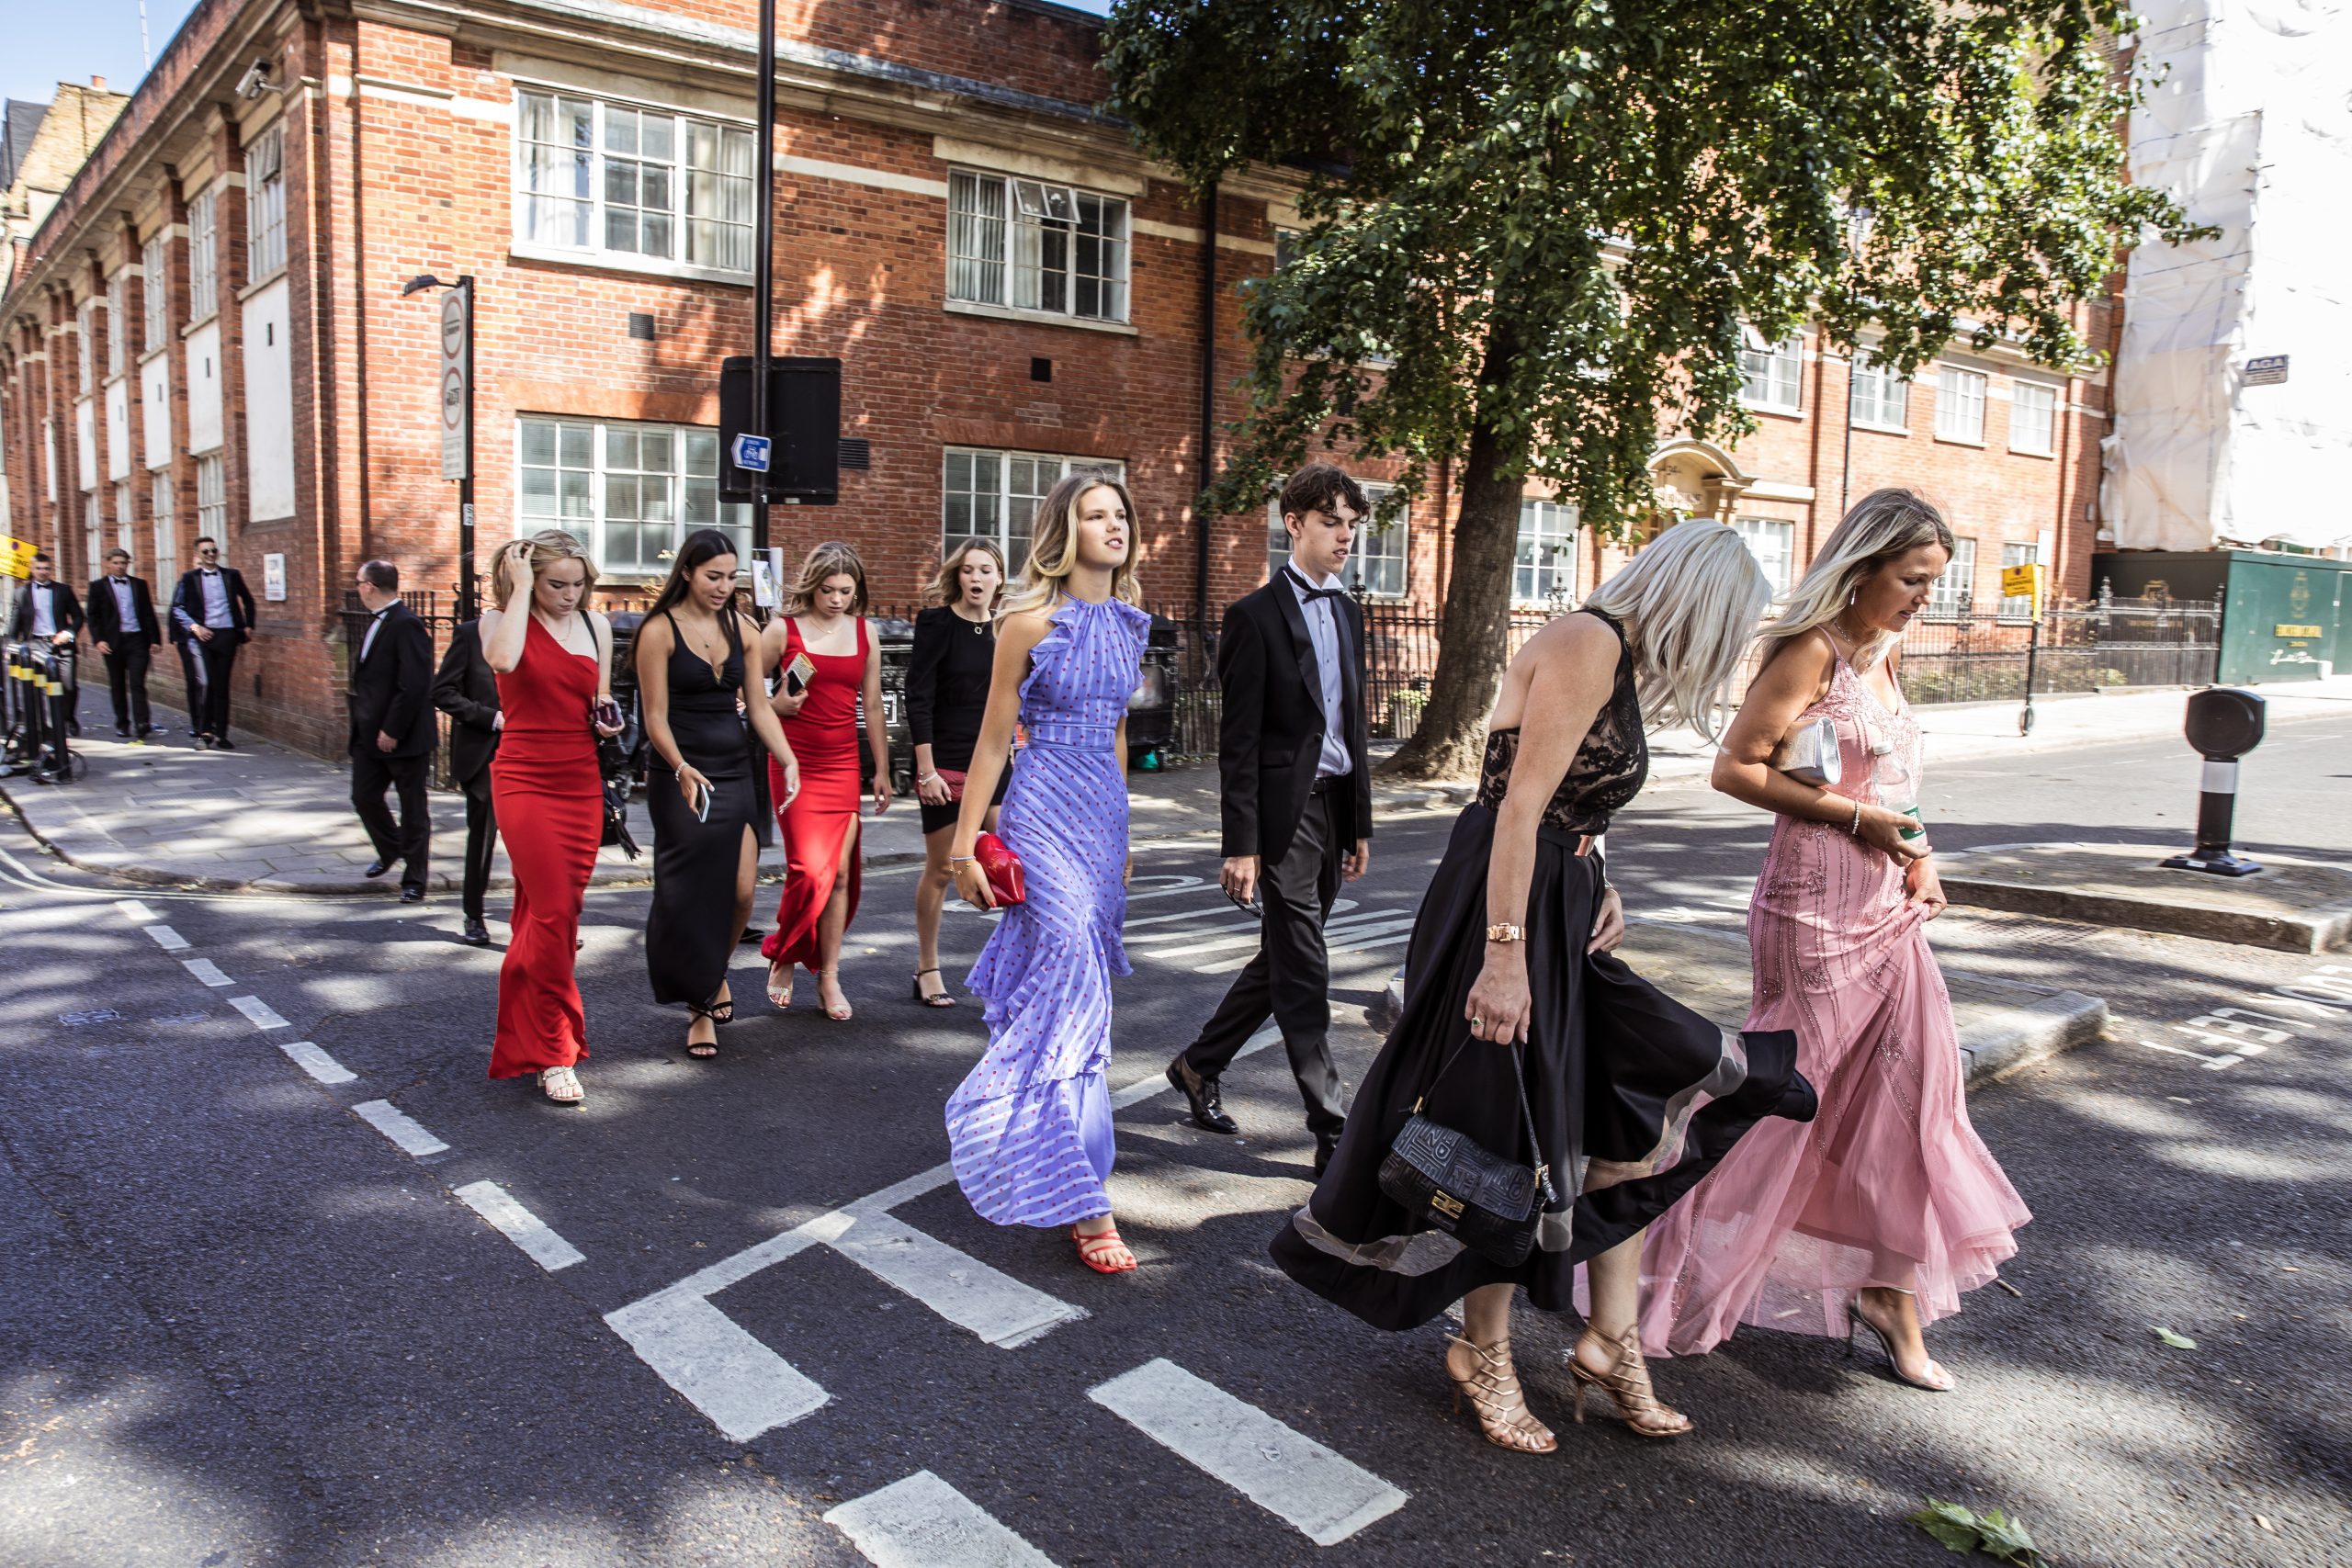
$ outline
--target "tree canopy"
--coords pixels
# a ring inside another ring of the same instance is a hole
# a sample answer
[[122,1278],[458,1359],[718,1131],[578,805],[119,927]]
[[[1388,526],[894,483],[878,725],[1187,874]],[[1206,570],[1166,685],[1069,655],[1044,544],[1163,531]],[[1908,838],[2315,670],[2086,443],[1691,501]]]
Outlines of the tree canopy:
[[1732,440],[1752,426],[1738,395],[1745,331],[1776,342],[1807,320],[1845,348],[1871,328],[1872,357],[1908,373],[1962,335],[1983,346],[2006,336],[2041,363],[2073,367],[2090,358],[2073,308],[2101,287],[2121,243],[2182,225],[2166,197],[2126,181],[2119,131],[2133,89],[2105,45],[2130,26],[2114,0],[2016,0],[1960,6],[1916,0],[1120,0],[1106,38],[1114,104],[1149,152],[1203,188],[1239,165],[1286,165],[1307,170],[1295,258],[1250,292],[1250,411],[1205,503],[1223,513],[1254,506],[1278,474],[1327,443],[1406,461],[1404,496],[1420,492],[1437,459],[1464,458],[1463,502],[1437,687],[1408,768],[1461,772],[1501,664],[1520,486],[1528,476],[1548,482],[1606,537],[1654,509],[1648,466],[1663,434]]

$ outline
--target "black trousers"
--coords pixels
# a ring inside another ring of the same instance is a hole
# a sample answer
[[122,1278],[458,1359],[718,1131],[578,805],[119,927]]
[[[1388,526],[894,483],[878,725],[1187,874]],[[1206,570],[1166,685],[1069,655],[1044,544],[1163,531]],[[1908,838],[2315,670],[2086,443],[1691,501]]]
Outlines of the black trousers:
[[473,920],[484,920],[484,905],[497,838],[497,830],[489,770],[486,766],[463,786],[466,801],[467,840],[464,853],[462,904],[465,916]]
[[201,661],[204,679],[203,708],[197,724],[198,730],[217,739],[228,739],[231,676],[240,646],[227,636],[216,633],[209,642],[190,637],[190,643]]
[[[431,820],[426,789],[433,758],[429,754],[410,758],[396,758],[375,754],[354,755],[352,766],[352,801],[379,860],[403,862],[401,886],[422,889],[428,885]],[[388,786],[397,792],[401,808],[397,825],[384,799]]]
[[1323,928],[1340,885],[1346,846],[1339,842],[1333,818],[1333,796],[1320,791],[1311,795],[1291,844],[1280,862],[1261,863],[1260,896],[1263,908],[1261,944],[1183,1055],[1193,1070],[1204,1078],[1217,1078],[1270,1014],[1279,1027],[1306,1109],[1307,1128],[1317,1134],[1338,1132],[1344,1121],[1341,1083],[1329,1052],[1329,960]]
[[134,737],[142,736],[152,721],[146,686],[152,653],[152,646],[143,640],[127,640],[104,656],[117,729],[129,728]]

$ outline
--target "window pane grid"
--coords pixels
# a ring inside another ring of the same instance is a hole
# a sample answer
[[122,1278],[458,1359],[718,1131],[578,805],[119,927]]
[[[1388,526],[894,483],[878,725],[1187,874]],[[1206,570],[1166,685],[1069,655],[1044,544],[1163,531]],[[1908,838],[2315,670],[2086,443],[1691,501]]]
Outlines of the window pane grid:
[[160,233],[144,243],[141,265],[143,332],[142,341],[145,351],[153,352],[164,346],[168,315],[168,283],[167,278],[168,234]]
[[1982,442],[1986,377],[1982,373],[1945,365],[1939,372],[1936,416],[1936,434],[1946,439],[1970,443]]
[[117,533],[116,546],[136,555],[133,533],[136,519],[130,481],[123,480],[115,484],[115,501]]
[[749,506],[718,502],[718,443],[716,432],[692,427],[525,417],[517,421],[518,513],[525,532],[558,526],[587,541],[601,570],[650,578],[663,575],[684,532],[695,527],[718,526],[735,541],[739,558],[748,564],[750,543]]
[[96,323],[96,302],[86,299],[78,309],[76,321],[78,390],[85,397],[94,390],[95,370],[94,357]]
[[1858,355],[1852,365],[1853,388],[1852,423],[1889,429],[1905,429],[1907,425],[1907,383],[1890,367],[1882,365],[1864,355]]
[[[1341,582],[1349,591],[1380,598],[1402,598],[1406,592],[1410,516],[1406,513],[1381,526],[1360,525]],[[1267,502],[1269,577],[1280,572],[1290,561],[1289,535],[1283,523],[1279,498]],[[1370,516],[1396,486],[1361,480]]]
[[224,536],[226,513],[225,474],[222,457],[216,454],[197,459],[198,492],[197,536],[220,540]]
[[1577,553],[1578,513],[1575,506],[1554,501],[1524,500],[1521,504],[1513,587],[1515,601],[1536,604],[1574,594]]
[[[2039,542],[2009,542],[2002,546],[2001,566],[2006,569],[2040,562]],[[2004,619],[2029,620],[2034,612],[2032,595],[2004,596],[1999,601],[1997,614]]]
[[1792,337],[1766,348],[1747,347],[1741,351],[1742,398],[1749,406],[1792,413],[1800,410],[1803,355],[1803,337]]
[[1972,604],[1976,543],[1973,538],[1956,538],[1952,558],[1931,589],[1925,615],[1931,618],[1956,618],[1968,612]]
[[128,290],[130,273],[127,269],[116,274],[107,283],[107,367],[109,379],[124,375],[127,343],[130,327],[128,317]]
[[1129,263],[1129,206],[1125,200],[1042,181],[957,171],[951,173],[948,243],[948,297],[953,299],[1113,321],[1126,320]]
[[972,537],[989,540],[1002,551],[1013,575],[1026,568],[1036,506],[1052,488],[1073,470],[1098,469],[1124,482],[1125,467],[1122,461],[1057,455],[949,447],[943,462],[942,520],[943,554]]
[[2012,389],[2009,443],[2011,450],[2032,455],[2051,455],[2054,450],[2054,420],[2057,389],[2044,383],[2016,379]]
[[158,470],[152,475],[152,511],[153,544],[151,576],[153,586],[168,593],[170,582],[177,576],[175,531],[173,521],[173,492],[172,477],[168,470]]
[[572,250],[641,256],[729,271],[751,271],[757,194],[755,138],[745,129],[665,112],[544,93],[518,94],[515,163],[517,237]]
[[283,268],[286,262],[286,197],[283,168],[283,124],[274,124],[247,149],[245,159],[249,281],[265,278]]
[[189,209],[190,247],[190,321],[200,321],[218,312],[216,194],[209,191],[198,197]]
[[1768,580],[1776,597],[1789,592],[1793,560],[1793,523],[1784,520],[1758,518],[1737,518],[1733,525]]

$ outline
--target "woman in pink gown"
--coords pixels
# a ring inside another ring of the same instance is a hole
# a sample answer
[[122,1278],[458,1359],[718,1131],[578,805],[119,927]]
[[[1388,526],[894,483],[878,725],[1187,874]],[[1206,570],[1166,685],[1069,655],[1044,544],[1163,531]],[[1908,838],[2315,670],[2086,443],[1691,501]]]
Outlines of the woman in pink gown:
[[[1814,1122],[1763,1121],[1649,1233],[1644,1261],[1643,1345],[1649,1355],[1705,1353],[1742,1324],[1840,1337],[1868,1328],[1905,1383],[1942,1392],[1951,1382],[1925,1348],[1923,1326],[1959,1309],[1961,1293],[1992,1280],[2030,1213],[1969,1123],[1952,1006],[1923,928],[1945,904],[1916,811],[1920,733],[1895,681],[1894,649],[1952,555],[1952,534],[1934,507],[1905,490],[1868,495],[1845,518],[1765,637],[1765,659],[1715,762],[1714,787],[1777,815],[1748,917],[1755,973],[1747,1031],[1794,1030],[1799,1068],[1821,1097]],[[1839,781],[1825,789],[1770,765],[1784,736],[1825,718],[1836,726]]]

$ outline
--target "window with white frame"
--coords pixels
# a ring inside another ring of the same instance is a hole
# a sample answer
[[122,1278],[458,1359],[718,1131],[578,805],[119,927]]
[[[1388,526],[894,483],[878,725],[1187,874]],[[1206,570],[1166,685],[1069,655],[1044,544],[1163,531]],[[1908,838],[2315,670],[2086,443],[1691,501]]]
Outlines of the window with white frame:
[[190,323],[199,322],[218,313],[218,265],[217,192],[207,190],[191,201],[188,208],[189,239]]
[[2052,384],[2018,378],[2013,380],[2008,443],[2011,451],[2030,455],[2050,456],[2054,454],[2054,432],[2057,389]]
[[78,391],[85,397],[93,392],[95,382],[95,343],[96,303],[96,299],[85,299],[77,309],[76,319]]
[[1939,367],[1934,434],[1940,439],[1981,445],[1983,440],[1986,379],[1985,374],[1950,365]]
[[109,380],[120,378],[125,372],[129,331],[128,309],[129,268],[116,273],[107,282],[107,375]]
[[[1340,581],[1349,591],[1383,598],[1403,598],[1407,590],[1410,516],[1403,511],[1383,525],[1369,520],[1377,516],[1380,502],[1396,488],[1391,484],[1359,480],[1367,502],[1367,521],[1359,525]],[[1278,495],[1267,502],[1269,576],[1279,573],[1290,559],[1289,533],[1283,524]]]
[[226,514],[225,472],[221,455],[216,453],[197,457],[197,501],[196,531],[198,537],[209,537],[218,542],[224,539]]
[[1735,519],[1734,527],[1766,576],[1776,597],[1787,592],[1792,581],[1794,524],[1786,520],[1748,517]]
[[521,241],[593,254],[645,258],[725,272],[752,270],[757,168],[753,134],[747,128],[673,112],[558,93],[518,93],[514,170],[514,234]]
[[[2033,542],[2008,542],[2002,546],[2001,565],[2005,569],[2039,563],[2041,558],[2039,541]],[[2032,595],[2004,595],[1999,601],[1997,613],[2001,618],[2010,620],[2030,620],[2034,611]]]
[[1801,387],[1804,344],[1801,334],[1768,345],[1751,330],[1747,332],[1747,345],[1741,351],[1742,399],[1748,407],[1792,414],[1801,411]]
[[248,283],[264,279],[283,269],[287,261],[286,243],[287,208],[284,172],[284,136],[282,120],[262,132],[245,151]]
[[168,306],[169,295],[167,276],[169,235],[166,230],[145,241],[141,269],[143,327],[142,351],[151,353],[165,346],[168,325]]
[[1880,363],[1865,353],[1859,353],[1851,363],[1851,422],[1856,426],[1897,432],[1907,428],[1907,396],[1909,384],[1890,366]]
[[94,580],[101,571],[102,542],[106,524],[103,491],[94,489],[83,491],[84,513],[84,526],[89,578]]
[[1027,562],[1036,506],[1056,483],[1073,471],[1098,470],[1123,483],[1126,475],[1123,460],[952,446],[944,450],[943,471],[943,552],[951,551],[967,538],[980,538],[995,543],[1004,555],[1010,572],[1017,577]]
[[153,522],[153,555],[150,570],[151,580],[157,589],[168,594],[169,585],[176,577],[176,543],[174,518],[174,495],[172,475],[168,469],[158,469],[152,474],[151,508]]
[[1513,583],[1513,600],[1524,604],[1544,604],[1557,596],[1564,604],[1574,593],[1577,560],[1578,511],[1573,504],[1551,500],[1522,499],[1519,523]]
[[126,479],[116,482],[114,501],[116,515],[116,546],[135,554],[134,531],[136,519],[130,481]]
[[1929,618],[1947,619],[1957,618],[1972,609],[1976,543],[1973,538],[1956,537],[1952,557],[1942,573],[1932,586],[1924,614]]
[[958,170],[950,175],[947,298],[953,301],[1012,308],[1089,320],[1125,321],[1127,311],[1129,211],[1127,201],[1051,182]]
[[686,533],[704,527],[718,527],[736,541],[739,560],[749,563],[750,507],[718,501],[718,434],[710,427],[525,416],[517,418],[519,513],[524,532],[557,526],[582,537],[604,572],[649,577],[666,573],[676,547]]

